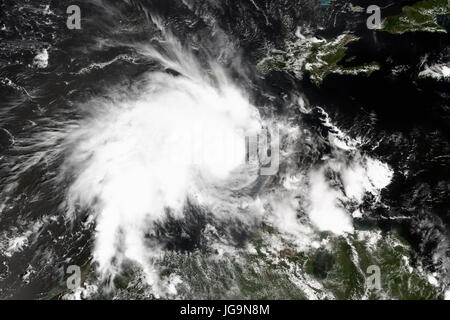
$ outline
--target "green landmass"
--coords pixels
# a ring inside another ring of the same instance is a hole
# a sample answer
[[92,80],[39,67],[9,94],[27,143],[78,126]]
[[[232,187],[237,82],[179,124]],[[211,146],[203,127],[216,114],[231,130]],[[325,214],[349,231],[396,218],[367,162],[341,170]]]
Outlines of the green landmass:
[[338,64],[346,56],[347,46],[349,43],[360,39],[352,34],[344,34],[330,40],[314,38],[306,39],[301,39],[295,42],[289,42],[283,50],[272,50],[268,56],[259,62],[257,66],[260,71],[264,73],[270,70],[284,70],[293,73],[299,77],[305,72],[309,73],[311,80],[318,86],[320,86],[324,78],[328,75],[333,73],[350,75],[351,74],[359,74],[363,73],[369,75],[374,71],[379,69],[379,64],[375,62],[358,66],[345,67]]
[[[257,253],[252,256],[253,260],[248,266],[259,271],[245,278],[248,297],[255,298],[268,298],[263,296],[257,296],[263,286],[266,291],[272,291],[267,288],[267,283],[261,282],[261,271],[271,281],[270,285],[279,297],[288,299],[292,298],[299,299],[309,298],[332,299],[439,299],[439,290],[428,281],[426,276],[416,268],[412,266],[411,250],[407,243],[394,233],[387,235],[381,235],[381,231],[372,230],[370,231],[357,231],[355,235],[337,237],[330,234],[323,235],[328,245],[305,252],[300,252],[286,244],[286,248],[279,251],[275,258],[266,248],[271,246],[263,241],[256,247]],[[378,266],[380,271],[380,288],[371,288],[365,283],[371,273],[367,273],[368,267],[373,265]]]
[[382,24],[382,30],[395,34],[401,34],[407,32],[414,32],[418,31],[427,32],[446,32],[445,28],[437,23],[437,16],[448,14],[450,13],[450,0],[422,0],[410,6],[403,6],[401,14],[387,17]]
[[[438,299],[443,297],[438,286],[431,284],[427,275],[412,261],[412,250],[406,241],[394,232],[385,235],[379,230],[357,230],[353,235],[337,236],[327,232],[322,232],[318,240],[319,246],[302,250],[270,226],[265,226],[252,237],[247,248],[239,249],[220,253],[214,249],[199,250],[189,253],[172,252],[166,254],[157,264],[161,270],[160,277],[167,280],[176,275],[180,280],[176,286],[176,297],[180,299],[188,298],[193,299],[367,299],[371,300],[386,299]],[[130,265],[114,280],[115,288],[113,297],[100,295],[90,297],[95,299],[114,298],[132,298],[137,299],[156,298],[148,294],[148,287],[139,273],[139,268]],[[368,279],[371,274],[367,269],[371,266],[376,266],[380,273],[380,288],[373,288],[368,285]]]

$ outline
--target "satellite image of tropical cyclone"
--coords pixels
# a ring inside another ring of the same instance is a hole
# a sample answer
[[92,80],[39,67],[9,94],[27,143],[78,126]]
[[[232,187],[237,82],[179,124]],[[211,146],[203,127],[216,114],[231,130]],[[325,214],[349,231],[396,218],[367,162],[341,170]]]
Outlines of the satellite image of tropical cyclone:
[[450,0],[437,0],[0,0],[0,299],[77,299],[262,300],[383,300],[450,299],[450,110],[449,101],[450,53]]

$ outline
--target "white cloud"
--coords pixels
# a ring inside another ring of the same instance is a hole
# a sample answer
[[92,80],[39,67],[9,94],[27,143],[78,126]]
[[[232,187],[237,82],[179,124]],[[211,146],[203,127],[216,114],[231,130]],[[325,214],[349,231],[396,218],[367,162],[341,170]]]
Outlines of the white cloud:
[[351,218],[342,207],[339,206],[338,199],[340,195],[339,192],[331,188],[326,181],[323,169],[311,171],[309,178],[310,180],[310,207],[308,211],[309,217],[312,223],[321,231],[330,231],[336,234],[341,235],[345,233],[351,233],[354,231]]

